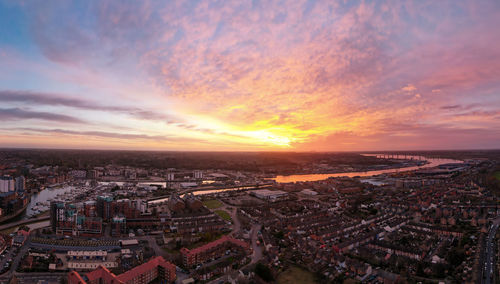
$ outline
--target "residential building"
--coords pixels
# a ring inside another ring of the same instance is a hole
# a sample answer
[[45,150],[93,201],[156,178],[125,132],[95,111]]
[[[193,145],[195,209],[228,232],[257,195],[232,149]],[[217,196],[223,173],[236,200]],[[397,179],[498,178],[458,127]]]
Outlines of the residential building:
[[68,284],[99,284],[103,283],[110,284],[143,284],[155,281],[159,283],[171,283],[175,281],[176,277],[176,269],[175,265],[167,261],[163,257],[158,256],[145,263],[117,276],[109,271],[108,269],[102,266],[91,272],[83,276],[76,271],[71,271],[68,275]]
[[219,257],[224,255],[228,250],[233,251],[237,251],[245,255],[249,255],[251,250],[249,244],[245,242],[226,235],[217,240],[197,248],[190,250],[186,248],[182,248],[181,252],[183,263],[185,267],[189,268],[195,265],[203,263],[211,259]]

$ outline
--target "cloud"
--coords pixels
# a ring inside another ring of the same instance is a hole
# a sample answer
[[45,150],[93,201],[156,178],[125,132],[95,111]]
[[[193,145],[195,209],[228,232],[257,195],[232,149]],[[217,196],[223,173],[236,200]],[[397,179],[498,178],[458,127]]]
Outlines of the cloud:
[[416,91],[417,89],[414,85],[410,84],[409,84],[401,89],[404,91],[409,92],[411,92]]
[[25,110],[18,108],[6,108],[8,109],[0,108],[0,120],[8,121],[11,120],[20,120],[35,119],[39,120],[52,121],[62,123],[86,123],[82,120],[71,116],[65,115],[45,112],[41,112]]
[[[500,50],[500,35],[496,29],[500,22],[498,1],[455,1],[413,2],[291,1],[269,2],[257,4],[252,1],[209,1],[121,2],[107,1],[57,4],[47,3],[25,5],[34,41],[48,60],[66,68],[83,69],[103,76],[102,80],[114,79],[126,83],[137,78],[154,86],[166,101],[177,101],[176,116],[156,111],[142,102],[155,97],[144,92],[127,93],[127,88],[123,86],[123,104],[134,107],[101,105],[90,100],[69,99],[65,94],[16,91],[0,91],[0,101],[34,103],[126,114],[142,120],[166,121],[183,129],[220,137],[243,132],[254,133],[261,131],[288,138],[298,147],[321,141],[328,147],[327,137],[345,137],[347,145],[355,145],[354,136],[365,147],[377,147],[392,142],[382,137],[417,137],[412,141],[400,139],[409,147],[424,142],[427,131],[411,131],[426,124],[438,131],[453,133],[463,125],[480,130],[478,118],[492,127],[499,127],[494,108],[500,104],[495,96],[500,89]],[[193,113],[209,119],[198,123],[184,119]],[[227,128],[207,127],[208,120]],[[478,104],[487,104],[493,107],[478,110]]]
[[458,127],[448,124],[431,125],[425,124],[401,124],[389,125],[387,127],[389,132],[376,133],[365,136],[361,136],[354,132],[344,131],[337,132],[325,137],[321,137],[315,140],[297,146],[299,150],[314,149],[317,151],[327,151],[333,148],[340,151],[364,151],[367,149],[371,149],[375,151],[401,150],[453,150],[476,149],[498,149],[498,144],[495,140],[500,134],[500,128],[486,129],[481,129],[473,127]]
[[440,107],[440,109],[447,110],[451,110],[449,111],[456,110],[465,111],[479,108],[484,107],[485,107],[485,105],[480,103],[472,103],[470,104],[463,104],[445,105]]
[[28,105],[36,104],[41,105],[62,106],[87,110],[109,112],[116,112],[126,114],[140,119],[149,120],[157,120],[172,123],[180,122],[180,119],[170,115],[165,114],[142,109],[134,107],[114,106],[107,106],[92,102],[71,98],[66,95],[53,93],[11,90],[0,90],[0,102],[19,102]]
[[445,105],[447,106],[442,106],[441,109],[446,110],[451,110],[460,109],[463,107],[460,105]]
[[162,142],[160,141],[179,142],[202,142],[204,139],[189,138],[172,136],[156,135],[137,134],[129,133],[120,133],[101,131],[79,131],[63,129],[20,128],[5,128],[2,130],[15,131],[20,131],[41,133],[48,134],[58,134],[78,136],[87,136],[107,138],[127,140],[152,140]]

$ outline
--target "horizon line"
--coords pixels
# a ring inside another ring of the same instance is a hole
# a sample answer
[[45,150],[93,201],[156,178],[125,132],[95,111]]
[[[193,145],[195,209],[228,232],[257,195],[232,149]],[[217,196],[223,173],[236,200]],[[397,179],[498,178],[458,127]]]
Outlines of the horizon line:
[[281,150],[244,150],[240,151],[236,150],[227,151],[221,150],[159,150],[135,149],[137,150],[129,149],[108,149],[98,148],[94,149],[88,148],[54,148],[32,147],[0,147],[0,151],[20,150],[24,150],[69,151],[99,151],[122,152],[169,152],[180,153],[184,152],[195,153],[371,153],[369,154],[380,152],[390,153],[407,152],[440,152],[455,151],[459,152],[474,151],[500,151],[500,148],[462,149],[419,149],[397,150],[359,150],[351,151],[345,150],[313,151],[303,151]]

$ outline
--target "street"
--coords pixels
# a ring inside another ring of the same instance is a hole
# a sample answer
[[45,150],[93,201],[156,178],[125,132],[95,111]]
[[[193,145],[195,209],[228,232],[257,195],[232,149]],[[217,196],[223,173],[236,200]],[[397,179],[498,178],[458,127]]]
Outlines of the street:
[[257,244],[258,237],[258,233],[261,229],[261,225],[259,224],[254,224],[253,226],[252,224],[251,235],[252,248],[253,250],[252,259],[250,264],[253,264],[259,261],[262,257],[262,248],[261,246]]
[[495,236],[497,231],[500,224],[500,217],[496,218],[491,226],[486,239],[484,247],[485,250],[483,263],[481,267],[482,271],[482,276],[481,283],[489,284],[494,282],[495,274],[494,276],[495,266],[495,250],[496,246],[495,241]]
[[152,248],[155,253],[155,255],[164,257],[165,259],[169,259],[169,254],[162,248],[157,244],[156,240],[156,236],[137,236],[139,237],[135,237],[139,240],[144,240],[148,242],[150,247]]

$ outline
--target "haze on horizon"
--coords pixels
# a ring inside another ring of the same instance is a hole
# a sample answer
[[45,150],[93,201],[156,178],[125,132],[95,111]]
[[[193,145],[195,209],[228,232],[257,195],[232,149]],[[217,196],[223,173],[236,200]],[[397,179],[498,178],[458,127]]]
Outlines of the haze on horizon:
[[257,150],[330,151],[446,149],[497,149],[500,143],[500,1],[472,1],[229,1],[0,1],[0,147],[71,148],[149,150],[253,151]]

